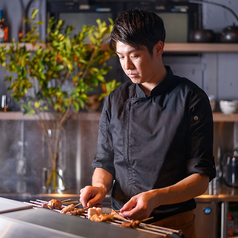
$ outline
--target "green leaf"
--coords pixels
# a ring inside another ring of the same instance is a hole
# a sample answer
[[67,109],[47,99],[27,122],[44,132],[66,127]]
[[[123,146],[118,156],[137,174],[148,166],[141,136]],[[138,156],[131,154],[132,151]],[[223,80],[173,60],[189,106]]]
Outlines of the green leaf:
[[64,65],[57,65],[55,68],[56,71],[59,71],[64,69]]
[[37,25],[41,25],[45,23],[42,21],[38,21],[34,23]]
[[73,102],[73,106],[74,106],[76,112],[78,112],[80,108],[78,103],[77,102]]
[[39,10],[40,9],[37,9],[33,10],[33,11],[31,15],[31,19],[35,19],[37,14]]

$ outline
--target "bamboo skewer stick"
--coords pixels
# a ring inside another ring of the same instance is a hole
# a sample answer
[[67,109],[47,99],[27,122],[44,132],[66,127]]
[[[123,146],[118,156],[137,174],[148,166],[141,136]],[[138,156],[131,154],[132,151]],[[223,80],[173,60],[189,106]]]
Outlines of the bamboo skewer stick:
[[153,219],[155,217],[150,217],[146,218],[140,221],[143,222]]
[[79,203],[74,206],[75,207],[76,207],[82,204],[83,203]]
[[167,234],[161,233],[158,231],[147,230],[140,228],[134,228],[139,231],[143,231],[154,234],[159,235],[165,237],[167,237]]
[[171,235],[174,233],[171,231],[166,231],[162,229],[159,228],[161,227],[153,228],[152,228],[148,226],[144,226],[140,228],[143,229],[141,230],[147,231],[147,230],[156,232],[159,233],[157,232],[162,232],[162,233],[167,235]]
[[24,202],[22,203],[31,205],[33,204],[33,206],[37,207],[41,207],[43,205],[40,203],[36,203],[33,201],[28,202],[30,203],[26,202]]
[[171,231],[175,233],[180,233],[180,231],[173,229],[164,227],[158,226],[151,224],[143,224],[146,225],[148,227],[155,228],[155,229],[159,227],[159,229],[166,231],[170,231],[169,232]]
[[38,205],[42,205],[43,203],[35,201],[32,201],[31,199],[30,203],[33,204],[31,203]]
[[[160,230],[152,230],[151,228],[151,231],[149,227],[149,229],[139,228],[128,228],[131,229],[135,229],[140,231],[144,231],[145,232],[154,234],[164,236],[162,237],[166,237],[168,233],[166,234],[164,234],[166,233]],[[124,222],[120,220],[112,220],[114,221],[109,222],[111,221],[107,221],[107,223],[118,226],[122,226],[120,225]]]
[[37,199],[35,200],[42,203],[46,203],[48,202],[43,200]]
[[78,203],[78,201],[67,201],[62,203],[65,204],[63,205],[68,204]]
[[106,211],[103,211],[103,214],[111,213],[112,212],[119,213],[121,211],[119,210],[110,210]]
[[70,198],[68,199],[66,199],[61,202],[64,203],[71,200]]

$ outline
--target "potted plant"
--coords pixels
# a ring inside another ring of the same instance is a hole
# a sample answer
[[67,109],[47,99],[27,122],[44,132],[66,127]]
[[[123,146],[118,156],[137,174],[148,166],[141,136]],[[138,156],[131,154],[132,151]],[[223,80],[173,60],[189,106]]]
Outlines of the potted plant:
[[103,82],[100,83],[101,87],[103,92],[102,93],[99,97],[98,100],[101,100],[105,98],[106,97],[122,83],[120,82],[118,82],[114,79],[108,82],[103,81]]
[[[51,172],[46,182],[46,186],[52,186],[57,190],[57,182],[60,175],[57,171],[57,162],[59,141],[62,128],[67,119],[74,113],[79,111],[88,102],[88,92],[96,88],[106,81],[104,77],[111,68],[107,66],[106,61],[115,54],[109,48],[102,50],[101,47],[112,28],[112,19],[108,27],[105,22],[97,21],[97,26],[89,26],[84,25],[81,31],[76,36],[72,36],[73,26],[66,27],[64,31],[64,22],[60,20],[57,23],[52,17],[49,21],[47,29],[47,37],[46,41],[40,41],[37,26],[43,22],[36,22],[35,20],[38,10],[34,10],[30,19],[26,19],[27,23],[32,24],[31,29],[22,41],[30,43],[35,50],[29,49],[24,45],[13,40],[11,45],[8,49],[4,46],[0,47],[0,64],[5,68],[8,73],[5,77],[12,98],[17,101],[24,111],[23,114],[35,115],[39,124],[43,131],[47,143],[51,165]],[[49,130],[56,132],[53,136],[49,134]],[[85,42],[89,39],[90,43]]]

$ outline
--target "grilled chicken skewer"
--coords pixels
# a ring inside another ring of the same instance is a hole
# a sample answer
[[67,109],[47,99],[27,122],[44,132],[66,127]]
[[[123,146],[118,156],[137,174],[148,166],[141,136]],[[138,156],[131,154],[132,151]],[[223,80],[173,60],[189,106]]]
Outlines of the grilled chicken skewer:
[[80,203],[76,205],[72,204],[69,205],[63,208],[60,212],[60,213],[64,213],[72,215],[78,215],[84,212],[85,208],[83,209],[78,209],[74,208],[81,204],[82,203]]
[[63,205],[62,201],[55,199],[53,199],[48,202],[37,199],[36,201],[29,201],[32,203],[37,204],[40,206],[38,207],[46,208],[52,210],[56,210],[54,209],[58,210],[62,208],[62,203]]
[[[62,208],[62,201],[55,199],[50,200],[47,204],[47,207],[52,210],[55,209],[57,209],[58,210]],[[43,208],[45,205],[46,204],[43,204]]]
[[75,206],[74,204],[71,204],[63,208],[60,212],[61,213],[66,213],[74,210]]
[[78,209],[74,208],[73,210],[66,212],[66,214],[71,215],[79,215],[85,212],[85,210],[83,209]]
[[91,218],[90,216],[90,220],[98,222],[102,222],[108,220],[112,220],[113,219],[113,215],[109,214],[99,214],[101,215],[94,214]]

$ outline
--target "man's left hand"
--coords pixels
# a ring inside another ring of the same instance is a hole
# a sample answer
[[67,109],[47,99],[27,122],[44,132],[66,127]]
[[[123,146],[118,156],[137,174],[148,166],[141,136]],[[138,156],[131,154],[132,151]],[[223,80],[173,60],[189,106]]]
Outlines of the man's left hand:
[[153,197],[154,199],[153,191],[147,191],[149,192],[144,192],[132,197],[125,205],[121,208],[120,213],[123,217],[128,217],[126,218],[141,220],[149,217],[155,207],[154,206]]

